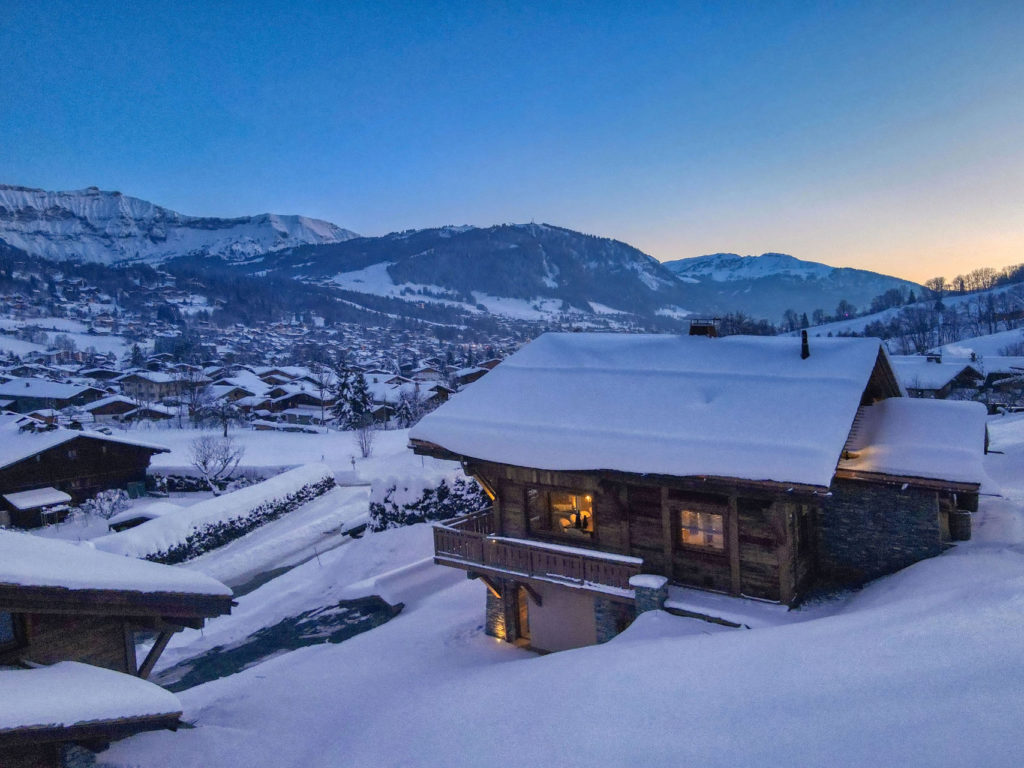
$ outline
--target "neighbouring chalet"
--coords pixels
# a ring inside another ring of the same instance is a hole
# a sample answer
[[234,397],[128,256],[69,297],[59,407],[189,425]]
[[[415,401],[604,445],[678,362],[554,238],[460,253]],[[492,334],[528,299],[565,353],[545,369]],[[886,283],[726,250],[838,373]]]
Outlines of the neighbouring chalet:
[[891,356],[893,367],[909,395],[913,397],[945,399],[955,390],[977,391],[985,380],[985,376],[977,366],[962,360],[958,361],[944,362],[939,355],[918,356]]
[[[92,764],[83,749],[102,749],[107,743],[142,731],[177,727],[183,709],[174,695],[145,680],[173,634],[186,627],[201,628],[205,619],[231,612],[232,591],[216,580],[195,572],[119,556],[64,542],[0,529],[0,765],[11,768]],[[157,638],[144,660],[136,657],[136,635],[144,632]]]
[[62,383],[34,378],[15,378],[0,384],[0,400],[9,401],[8,409],[22,413],[40,409],[61,409],[73,406],[82,406],[105,397],[107,393],[95,387]]
[[468,571],[487,583],[487,633],[549,652],[604,641],[628,625],[637,612],[657,606],[686,615],[692,587],[794,605],[815,585],[860,583],[940,553],[950,542],[970,536],[970,512],[976,510],[986,444],[985,407],[977,403],[907,398],[878,339],[808,339],[571,333],[542,335],[423,420],[409,434],[416,453],[459,461],[493,498],[493,508],[435,526],[435,562]]
[[23,493],[44,490],[62,492],[75,503],[79,503],[101,491],[114,488],[126,488],[131,484],[144,484],[149,461],[154,454],[168,452],[167,448],[125,438],[105,435],[100,433],[43,426],[33,420],[13,414],[0,414],[0,494],[3,502],[0,506],[0,525],[11,525],[24,528],[35,527],[49,521],[46,506],[18,507],[28,499],[37,500],[36,495]]
[[120,384],[125,395],[141,402],[158,402],[164,399],[180,395],[184,386],[184,380],[181,375],[162,372],[136,371],[119,377],[113,381]]

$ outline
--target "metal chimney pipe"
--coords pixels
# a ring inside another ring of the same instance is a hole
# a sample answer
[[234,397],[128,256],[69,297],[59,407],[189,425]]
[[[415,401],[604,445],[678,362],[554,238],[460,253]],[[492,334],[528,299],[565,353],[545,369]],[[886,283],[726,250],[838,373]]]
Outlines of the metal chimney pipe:
[[801,335],[801,359],[807,359],[810,355],[808,340],[808,335],[806,330],[802,330]]

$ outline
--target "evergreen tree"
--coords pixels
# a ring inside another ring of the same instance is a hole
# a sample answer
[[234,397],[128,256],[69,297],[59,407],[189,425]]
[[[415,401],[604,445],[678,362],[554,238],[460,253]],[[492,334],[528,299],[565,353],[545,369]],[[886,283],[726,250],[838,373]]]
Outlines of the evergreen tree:
[[333,394],[335,401],[331,407],[331,414],[342,426],[346,426],[351,386],[351,375],[347,370],[343,370],[336,376],[336,382]]
[[371,410],[373,406],[373,400],[365,376],[360,372],[353,377],[350,385],[345,427],[350,429],[359,427],[368,423]]

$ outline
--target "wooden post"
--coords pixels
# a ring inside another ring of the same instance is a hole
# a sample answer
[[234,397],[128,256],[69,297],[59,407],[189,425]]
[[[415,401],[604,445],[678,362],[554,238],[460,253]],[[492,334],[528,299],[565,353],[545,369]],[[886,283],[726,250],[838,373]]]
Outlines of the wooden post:
[[741,582],[738,515],[738,503],[736,495],[731,495],[729,499],[728,530],[728,543],[730,563],[731,589],[732,594],[741,595]]
[[664,566],[664,575],[670,579],[673,577],[673,553],[674,549],[673,532],[673,524],[668,495],[668,487],[661,487],[661,499],[663,534],[663,541],[665,565]]
[[772,508],[781,518],[782,538],[778,545],[777,550],[779,581],[779,601],[788,605],[794,600],[795,594],[794,548],[792,531],[794,519],[793,503],[775,503]]

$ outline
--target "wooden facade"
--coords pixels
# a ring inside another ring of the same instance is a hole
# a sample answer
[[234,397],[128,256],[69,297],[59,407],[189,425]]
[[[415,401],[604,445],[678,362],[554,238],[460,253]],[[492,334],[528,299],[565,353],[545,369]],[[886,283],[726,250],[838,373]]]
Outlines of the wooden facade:
[[[61,587],[34,587],[0,584],[0,615],[8,631],[0,639],[0,667],[49,665],[64,661],[75,661],[146,679],[174,632],[187,627],[200,628],[208,617],[229,613],[233,602],[229,595],[150,593],[108,589],[69,589]],[[98,750],[110,742],[144,731],[177,727],[180,713],[126,717],[114,720],[92,719],[69,726],[58,725],[12,729],[0,732],[0,767],[54,768],[64,765],[71,749],[84,753],[84,760],[92,759],[79,745]],[[156,641],[145,659],[136,658],[136,639],[140,632],[155,633]]]
[[[66,441],[31,454],[0,469],[0,490],[6,494],[46,487],[58,488],[71,496],[74,503],[79,503],[103,490],[126,487],[130,483],[144,483],[151,456],[165,450],[104,439],[102,435],[93,436],[87,433],[82,433]],[[23,513],[12,508],[0,513],[9,515],[9,524],[24,528],[35,527],[41,524],[38,510],[29,510]]]
[[[813,570],[813,542],[800,540],[810,535],[806,520],[813,519],[821,498],[814,488],[799,489],[767,483],[731,483],[721,480],[639,476],[611,473],[565,473],[472,461],[465,464],[466,470],[494,493],[493,532],[496,536],[533,540],[637,558],[643,561],[643,572],[664,575],[676,584],[790,603],[794,601]],[[568,537],[563,533],[539,530],[529,510],[531,499],[553,493],[584,494],[592,499],[592,531]],[[721,521],[721,536],[711,533],[714,544],[687,542],[683,515],[698,512],[717,523]]]

